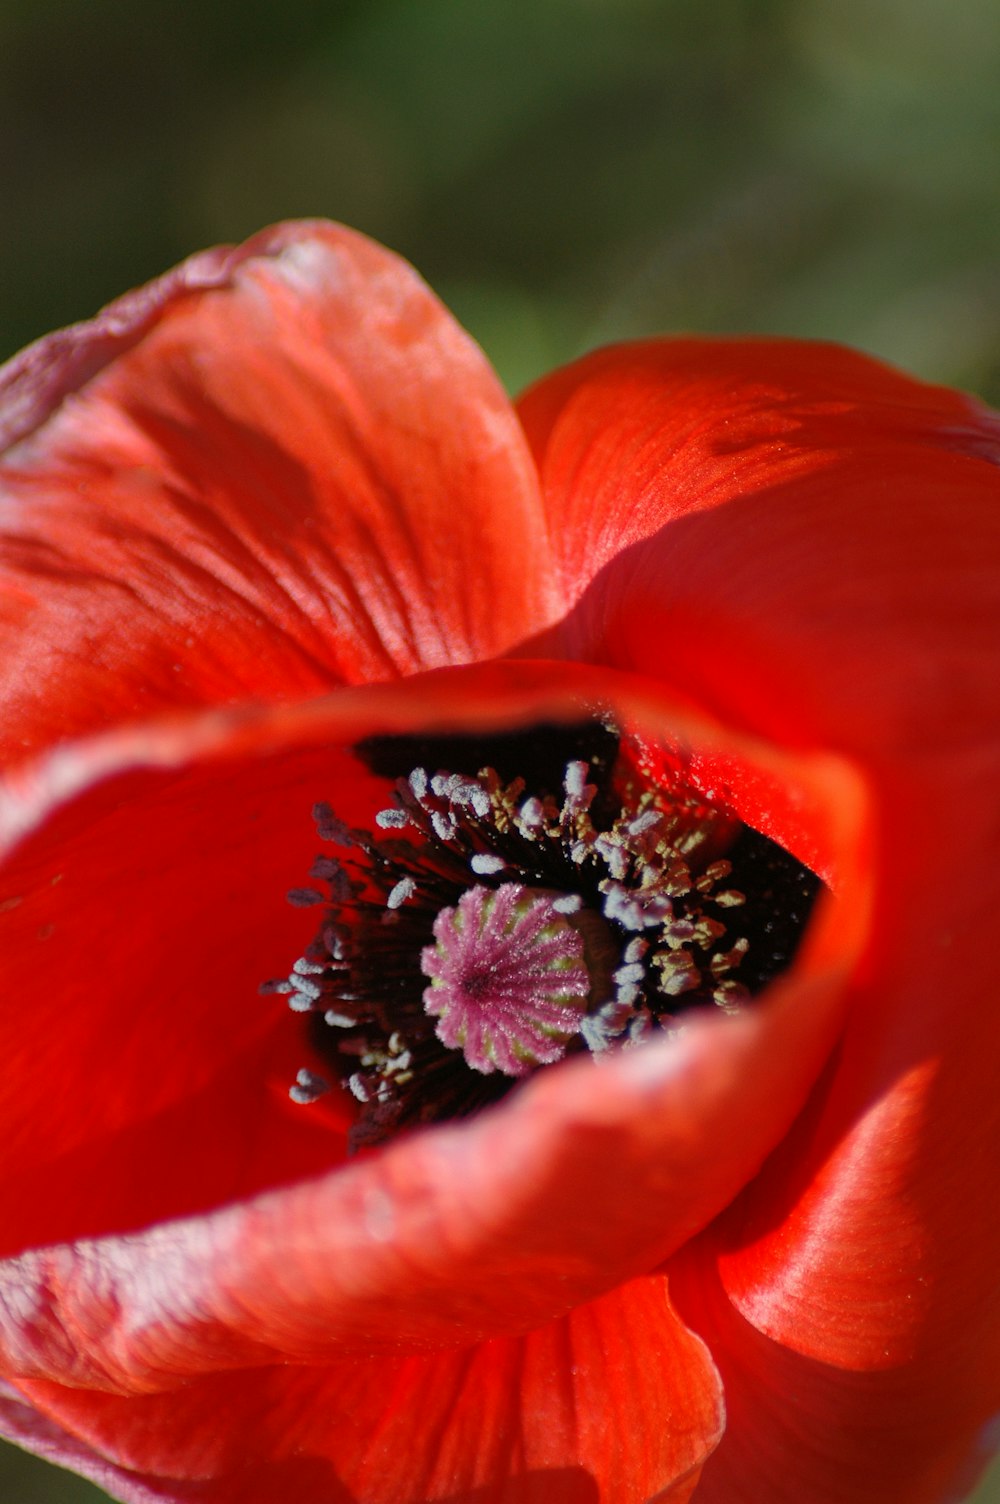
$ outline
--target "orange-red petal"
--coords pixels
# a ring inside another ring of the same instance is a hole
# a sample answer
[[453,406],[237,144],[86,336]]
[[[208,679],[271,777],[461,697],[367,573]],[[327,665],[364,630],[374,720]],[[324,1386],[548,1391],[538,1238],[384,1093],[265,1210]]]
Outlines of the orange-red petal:
[[662,340],[599,351],[542,382],[523,397],[518,409],[536,454],[562,588],[573,608],[553,640],[568,655],[654,675],[724,721],[787,745],[815,744],[875,759],[997,734],[1000,706],[993,689],[1000,680],[1000,417],[960,394],[920,383],[847,349],[788,341]]
[[485,358],[406,263],[356,233],[320,221],[265,230],[238,250],[206,253],[86,323],[39,342],[0,374],[0,425],[6,446],[0,464],[0,632],[4,693],[0,754],[7,764],[54,741],[179,707],[294,698],[342,683],[382,678],[500,652],[551,617],[554,601],[534,469],[514,413]]
[[117,1459],[112,1487],[117,1496],[143,1504],[149,1497],[231,1504],[267,1504],[287,1494],[307,1504],[541,1504],[685,1504],[722,1426],[721,1396],[710,1357],[673,1315],[663,1278],[649,1278],[624,1287],[524,1337],[502,1339],[442,1355],[333,1363],[321,1369],[286,1367],[207,1377],[168,1394],[125,1400],[111,1396],[77,1395],[43,1383],[25,1386],[36,1406],[73,1430],[63,1445],[89,1446],[96,1472],[104,1455]]
[[[538,458],[569,618],[546,639],[555,650],[649,675],[639,687],[591,673],[533,665],[472,671],[391,691],[401,697],[233,723],[192,722],[139,743],[90,746],[27,772],[9,810],[26,827],[11,859],[14,954],[25,991],[57,920],[88,978],[109,949],[144,977],[166,1034],[146,1164],[166,1166],[170,1110],[197,1099],[184,1067],[184,961],[229,984],[206,918],[181,905],[192,949],[172,957],[94,837],[113,832],[136,865],[139,819],[151,809],[173,884],[205,828],[213,856],[193,891],[205,899],[228,881],[221,790],[260,815],[263,842],[231,841],[236,896],[220,910],[236,926],[241,987],[256,965],[257,877],[298,860],[299,840],[284,825],[294,792],[323,772],[368,798],[338,749],[364,725],[412,727],[415,713],[449,724],[531,719],[531,708],[612,704],[649,736],[688,739],[702,786],[721,783],[745,816],[812,862],[840,891],[793,970],[761,1006],[736,1023],[696,1024],[678,1041],[613,1063],[601,1076],[585,1062],[549,1073],[476,1123],[417,1136],[349,1169],[316,1176],[313,1155],[340,1153],[342,1125],[275,1131],[273,1156],[234,1153],[239,1128],[259,1106],[261,1069],[282,1056],[226,993],[200,1060],[208,1104],[237,1103],[233,1119],[212,1105],[197,1121],[218,1136],[192,1193],[177,1167],[162,1174],[169,1211],[185,1213],[240,1195],[240,1205],[122,1239],[114,1209],[138,1204],[100,1133],[142,1132],[148,1082],[133,1071],[123,1084],[83,1040],[84,996],[49,1037],[44,1009],[24,1033],[50,1074],[20,1076],[11,1119],[30,1101],[43,1146],[68,1137],[112,1169],[113,1193],[84,1227],[68,1161],[57,1169],[72,1211],[52,1236],[105,1235],[8,1264],[7,1370],[71,1429],[96,1437],[102,1400],[77,1403],[58,1385],[91,1383],[122,1394],[241,1383],[214,1371],[246,1364],[344,1364],[343,1352],[384,1343],[456,1396],[451,1355],[418,1359],[416,1349],[486,1337],[478,1352],[513,1352],[526,1325],[554,1322],[694,1238],[676,1268],[683,1312],[717,1349],[737,1423],[703,1476],[705,1501],[891,1497],[918,1504],[942,1498],[999,1395],[1000,1326],[995,1293],[1000,1231],[990,1209],[1000,1167],[994,966],[988,942],[998,899],[995,808],[1000,714],[1000,479],[997,421],[971,403],[824,347],[686,342],[643,346],[596,356],[536,389],[521,407]],[[50,884],[63,849],[107,885],[142,944],[101,946]],[[73,1047],[102,1086],[73,1140],[72,1103],[51,1100]],[[145,1021],[126,1017],[120,960],[102,1016],[133,1061],[149,1039]],[[437,660],[351,659],[359,676]],[[540,597],[518,619],[535,629],[549,618]],[[785,1476],[777,1435],[796,1452]],[[795,1123],[825,1060],[830,1066]],[[846,1010],[841,1050],[829,1053]]]
[[[941,1499],[1000,1397],[999,1225],[993,1188],[1000,1178],[1000,1028],[992,938],[1000,892],[1000,833],[996,821],[1000,726],[1000,421],[965,397],[922,385],[850,352],[778,342],[682,342],[636,346],[593,356],[529,393],[521,408],[537,453],[555,537],[565,537],[564,580],[578,602],[556,639],[569,651],[652,674],[731,726],[749,727],[782,745],[836,748],[859,761],[875,805],[870,871],[875,897],[868,943],[854,976],[846,1036],[824,1087],[760,1175],[684,1257],[699,1278],[683,1292],[682,1310],[720,1356],[733,1422],[703,1485],[705,1499]],[[714,1279],[710,1302],[689,1293]]]
[[[726,757],[783,776],[798,810],[830,804],[825,840],[844,892],[769,1003],[737,1020],[695,1020],[679,1037],[595,1067],[587,1060],[544,1073],[499,1108],[472,1122],[405,1137],[384,1152],[314,1179],[318,1158],[340,1163],[344,1123],[291,1110],[281,1088],[292,1077],[282,1018],[253,995],[256,982],[302,948],[281,896],[309,848],[308,809],[333,776],[349,819],[384,802],[370,777],[353,779],[344,745],[370,730],[521,722],[612,706],[649,736],[692,734],[655,689],[570,666],[525,663],[472,668],[337,695],[315,706],[168,726],[53,756],[12,807],[40,820],[12,851],[5,871],[23,900],[3,914],[15,985],[38,992],[24,1020],[14,1020],[5,1049],[25,1052],[24,1068],[10,1075],[0,1114],[24,1164],[8,1172],[9,1250],[44,1241],[68,1243],[8,1263],[7,1373],[142,1390],[227,1364],[331,1361],[340,1351],[421,1347],[528,1329],[656,1264],[729,1202],[790,1127],[839,1030],[850,953],[863,939],[867,899],[856,865],[861,809],[848,771],[805,759],[768,763],[767,750],[730,742]],[[179,1151],[175,1122],[199,1122],[199,1155],[193,1164]],[[59,990],[41,987],[46,956],[76,963]],[[17,1291],[45,1292],[26,1321],[17,1318]],[[186,1212],[190,1219],[119,1237],[120,1230]],[[148,853],[150,884],[137,887],[133,876],[139,854]],[[702,726],[703,756],[711,760],[719,732]],[[93,1163],[101,1178],[79,1187],[80,1166]],[[255,1199],[253,1190],[299,1180]],[[184,923],[172,928],[175,898]],[[140,1185],[134,1145],[142,1141]]]
[[[708,1462],[696,1495],[696,1504],[842,1504],[938,1504],[965,1499],[996,1443],[994,1369],[968,1365],[968,1349],[959,1332],[947,1345],[931,1344],[904,1364],[860,1371],[806,1356],[764,1335],[734,1309],[703,1249],[695,1247],[673,1266],[679,1312],[704,1338],[718,1364],[726,1398],[727,1428],[724,1442]],[[841,1301],[843,1319],[849,1324],[853,1314],[849,1296]]]

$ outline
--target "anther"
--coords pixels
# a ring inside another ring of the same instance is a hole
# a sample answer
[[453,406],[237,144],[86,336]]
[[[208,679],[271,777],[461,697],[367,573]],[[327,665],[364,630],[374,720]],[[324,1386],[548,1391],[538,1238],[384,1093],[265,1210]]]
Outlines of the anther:
[[287,894],[288,902],[295,907],[308,907],[315,906],[324,902],[324,895],[317,890],[312,888],[299,888],[290,890]]
[[501,872],[507,865],[503,857],[490,853],[480,852],[473,855],[469,864],[472,871],[478,875],[491,875]]
[[404,810],[397,808],[387,808],[377,812],[375,819],[377,825],[384,829],[403,829],[409,822],[409,816]]
[[306,1069],[300,1069],[297,1074],[296,1081],[289,1089],[289,1096],[294,1102],[304,1105],[313,1102],[330,1091],[330,1083],[320,1076]]
[[[349,849],[342,860],[318,856],[309,875],[330,890],[294,889],[292,903],[326,905],[318,932],[288,976],[260,989],[285,994],[291,1010],[315,1016],[310,1039],[360,1106],[353,1144],[376,1143],[401,1127],[467,1113],[496,1100],[530,1072],[577,1053],[605,1054],[678,1029],[676,1018],[693,1005],[738,1012],[792,957],[819,881],[790,857],[670,772],[656,789],[630,763],[611,729],[601,726],[554,733],[557,759],[518,732],[530,778],[517,777],[506,752],[503,777],[478,751],[428,767],[391,759],[378,775],[396,779],[392,807],[377,811],[371,831],[350,828],[322,801],[313,808],[319,837]],[[291,1092],[295,1101],[315,1101],[323,1078],[301,1071]],[[577,753],[595,746],[595,762]]]
[[391,890],[386,900],[387,909],[393,910],[397,909],[417,891],[417,885],[414,879],[407,876],[399,880]]

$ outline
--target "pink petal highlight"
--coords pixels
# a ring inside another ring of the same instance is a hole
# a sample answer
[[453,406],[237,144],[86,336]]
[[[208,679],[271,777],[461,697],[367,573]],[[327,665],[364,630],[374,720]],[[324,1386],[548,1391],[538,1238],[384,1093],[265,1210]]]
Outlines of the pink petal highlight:
[[41,1383],[26,1386],[35,1404],[60,1416],[72,1435],[84,1438],[99,1459],[106,1451],[121,1460],[111,1490],[122,1499],[147,1504],[150,1474],[170,1504],[270,1504],[289,1493],[301,1504],[640,1504],[686,1504],[722,1427],[722,1404],[716,1374],[706,1350],[675,1318],[663,1279],[651,1278],[618,1290],[533,1333],[446,1353],[410,1358],[386,1356],[313,1368],[285,1366],[199,1378],[168,1394],[131,1398],[66,1391]]

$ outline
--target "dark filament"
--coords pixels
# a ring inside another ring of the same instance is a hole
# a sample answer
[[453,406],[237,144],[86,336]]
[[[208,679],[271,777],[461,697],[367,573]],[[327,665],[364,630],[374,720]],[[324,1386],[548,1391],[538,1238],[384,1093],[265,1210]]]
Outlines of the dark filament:
[[[314,940],[287,978],[263,989],[288,993],[293,1009],[308,1014],[312,1042],[333,1076],[359,1102],[352,1147],[378,1143],[401,1128],[470,1114],[499,1099],[535,1069],[571,1054],[628,1048],[671,1026],[694,1006],[739,1011],[793,960],[821,882],[789,853],[697,793],[677,766],[651,785],[611,725],[591,722],[570,726],[541,726],[492,738],[376,738],[360,744],[356,751],[375,773],[395,781],[394,805],[379,815],[377,832],[347,829],[326,804],[315,808],[318,834],[339,853],[317,857],[311,876],[318,885],[288,895],[296,904],[323,904],[324,915]],[[297,1101],[312,1101],[327,1082],[304,1069],[291,1091]]]

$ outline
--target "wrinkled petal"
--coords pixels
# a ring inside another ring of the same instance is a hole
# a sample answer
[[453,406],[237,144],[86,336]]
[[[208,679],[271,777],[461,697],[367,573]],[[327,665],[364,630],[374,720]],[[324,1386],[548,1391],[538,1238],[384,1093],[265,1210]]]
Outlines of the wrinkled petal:
[[[743,1427],[734,1420],[719,1478],[741,1468],[772,1422],[765,1396],[790,1383],[804,1396],[802,1416],[787,1423],[809,1439],[802,1457],[824,1458],[815,1475],[831,1478],[829,1498],[928,1500],[962,1496],[950,1479],[983,1459],[982,1431],[1000,1408],[1000,1304],[996,1274],[1000,1237],[995,1188],[1000,1178],[1000,1043],[991,937],[995,932],[996,894],[988,876],[996,871],[1000,843],[995,814],[957,824],[933,797],[942,779],[955,779],[974,810],[995,810],[996,758],[982,754],[925,770],[925,786],[902,774],[893,795],[885,794],[887,818],[923,803],[923,822],[909,842],[894,846],[873,925],[879,951],[825,1088],[756,1181],[689,1253],[706,1270],[716,1263],[720,1281],[708,1323],[696,1302],[681,1307],[721,1360],[734,1413],[749,1416]],[[861,1486],[864,1464],[865,1410],[886,1426],[869,1482]],[[720,1484],[719,1501],[733,1496]]]
[[168,1395],[132,1399],[74,1394],[42,1383],[27,1386],[41,1412],[51,1410],[92,1448],[96,1459],[108,1453],[120,1462],[112,1493],[145,1504],[151,1474],[165,1499],[264,1504],[289,1496],[303,1504],[644,1504],[652,1498],[675,1504],[686,1502],[722,1426],[721,1396],[706,1349],[674,1317],[662,1278],[636,1282],[531,1334],[436,1356],[334,1363],[322,1368],[274,1368],[207,1377]]
[[[0,1435],[12,1442],[58,1466],[90,1479],[111,1496],[129,1500],[131,1504],[163,1504],[165,1497],[156,1480],[137,1474],[129,1474],[43,1413],[8,1384],[0,1380]],[[178,1504],[183,1496],[175,1495]]]
[[[142,1134],[141,1175],[156,1186],[160,1222],[311,1173],[324,1149],[332,1165],[343,1160],[344,1122],[291,1109],[275,1075],[290,1079],[288,1043],[269,1057],[269,1038],[296,1023],[253,995],[255,983],[300,951],[313,923],[280,902],[309,846],[308,810],[333,775],[340,794],[378,809],[386,791],[348,773],[346,746],[373,730],[527,723],[611,707],[651,738],[694,731],[655,690],[577,667],[521,664],[471,668],[337,695],[315,705],[137,732],[52,756],[20,790],[12,810],[39,823],[15,845],[5,870],[23,900],[5,914],[14,984],[31,982],[56,933],[87,984],[76,1011],[62,990],[45,992],[5,1045],[36,1065],[9,1074],[0,1120],[48,1191],[41,1208],[22,1177],[8,1190],[10,1252],[45,1241],[65,1243],[7,1263],[7,1371],[127,1390],[154,1387],[224,1364],[324,1360],[345,1349],[418,1347],[528,1329],[656,1264],[730,1202],[793,1122],[841,1027],[852,957],[865,936],[868,896],[861,870],[863,798],[849,771],[821,759],[782,760],[702,725],[700,755],[710,767],[714,748],[785,785],[798,817],[811,808],[841,895],[821,912],[795,965],[763,1005],[736,1019],[696,1019],[674,1039],[594,1065],[588,1058],[541,1074],[497,1109],[468,1123],[411,1135],[342,1169],[203,1215],[118,1237],[144,1220],[143,1190],[135,1184],[135,1131]],[[158,833],[157,882],[184,902],[182,933],[162,927],[156,889],[134,884],[136,851]],[[214,1133],[193,1167],[177,1156],[175,1121],[200,1101],[215,1101]],[[86,1156],[103,1166],[101,1191],[73,1189]]]
[[282,699],[500,652],[552,616],[553,602],[536,478],[516,418],[485,358],[406,263],[353,232],[318,221],[265,230],[238,250],[206,253],[86,323],[39,342],[0,374],[0,427],[8,444],[0,465],[0,633],[4,703],[0,755],[8,763],[53,741],[180,706]]
[[[960,395],[921,385],[849,352],[765,342],[738,344],[654,344],[595,356],[530,393],[522,410],[536,448],[555,535],[569,537],[564,568],[580,599],[560,640],[569,650],[654,674],[701,707],[788,745],[820,745],[848,752],[862,763],[875,806],[872,925],[853,988],[848,1029],[826,1085],[758,1178],[690,1251],[705,1280],[717,1265],[719,1285],[709,1308],[685,1296],[684,1312],[720,1357],[734,1419],[705,1483],[707,1500],[757,1499],[765,1476],[775,1498],[938,1500],[989,1412],[1000,1407],[1000,1316],[996,1280],[1000,1241],[994,1189],[1000,1177],[1000,1037],[993,952],[1000,852],[995,796],[1000,762],[1000,435],[997,418]],[[885,1423],[880,1473],[861,1416],[867,1398],[875,1426]],[[780,1394],[792,1390],[798,1400],[775,1429]],[[617,554],[610,541],[624,530],[629,547]]]
[[[136,1489],[157,1489],[170,1464],[140,1442],[172,1413],[188,1415],[192,1439],[169,1499],[211,1498],[228,1448],[259,1434],[260,1471],[227,1474],[252,1504],[274,1491],[367,1498],[384,1472],[387,1504],[410,1504],[398,1457],[425,1394],[441,1449],[421,1461],[424,1494],[476,1498],[475,1421],[497,1416],[486,1471],[510,1470],[516,1371],[560,1376],[550,1430],[541,1382],[524,1408],[553,1441],[519,1452],[520,1483],[576,1504],[623,1469],[684,1499],[718,1428],[717,1390],[682,1330],[649,1306],[661,1284],[641,1274],[664,1262],[683,1317],[719,1357],[732,1423],[698,1490],[706,1502],[883,1499],[930,1504],[952,1492],[999,1400],[997,1028],[992,944],[997,900],[1000,637],[1000,428],[973,403],[824,347],[682,342],[606,352],[548,380],[520,408],[541,469],[546,524],[525,504],[530,533],[496,541],[499,582],[526,535],[556,540],[554,596],[527,582],[516,613],[477,635],[449,615],[494,610],[472,549],[463,572],[407,551],[393,529],[417,513],[378,513],[389,554],[353,533],[367,499],[331,547],[362,583],[342,615],[374,626],[360,641],[323,628],[322,672],[289,670],[305,631],[281,615],[211,682],[213,642],[206,626],[192,694],[166,691],[157,706],[255,697],[276,700],[357,677],[388,676],[459,654],[517,648],[592,659],[642,678],[528,662],[446,674],[279,711],[195,717],[82,743],[21,767],[0,804],[9,855],[0,872],[0,935],[24,1009],[3,1045],[18,1069],[0,1092],[0,1132],[19,1124],[0,1329],[3,1371],[97,1457],[129,1434]],[[262,897],[298,883],[311,853],[300,815],[319,796],[364,815],[383,801],[349,753],[362,731],[529,723],[610,706],[655,755],[683,748],[694,780],[812,865],[833,885],[791,970],[740,1019],[694,1019],[678,1037],[599,1065],[579,1060],[539,1076],[480,1119],[403,1138],[345,1167],[342,1111],[292,1112],[285,1092],[298,1040],[251,992],[303,948],[296,919]],[[243,309],[240,281],[165,305],[124,352],[14,452],[16,485],[49,441],[125,360],[131,371],[161,335],[153,375],[221,297]],[[617,1404],[626,1385],[650,1398],[629,1456],[595,1439],[597,1393]],[[371,460],[347,402],[336,410],[338,506]],[[288,282],[267,259],[250,277],[258,309],[284,309]],[[240,1422],[213,1435],[183,1407],[197,1398]],[[142,437],[177,430],[173,384]],[[178,1122],[207,1146],[194,1167],[177,1162]],[[554,1344],[585,1354],[570,1397]],[[646,1422],[675,1396],[659,1460]],[[663,1374],[671,1351],[691,1382],[683,1404]],[[323,1450],[331,1414],[354,1450]],[[22,716],[16,735],[44,746],[50,731]],[[487,1504],[529,1496],[483,1482]],[[176,903],[183,944],[161,923]],[[340,610],[333,564],[321,587]],[[385,585],[409,580],[398,612]],[[554,598],[574,609],[550,631]],[[239,410],[256,431],[262,419],[249,398]],[[294,336],[295,391],[305,360]]]
[[787,745],[815,745],[878,757],[997,734],[1000,710],[994,688],[1000,680],[1000,418],[961,394],[925,385],[851,351],[795,341],[653,341],[599,352],[541,382],[522,399],[519,411],[536,454],[562,586],[575,608],[553,638],[557,652],[655,675],[725,721]]

